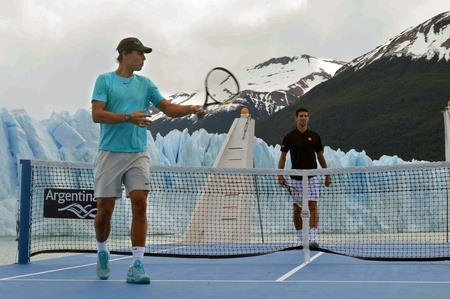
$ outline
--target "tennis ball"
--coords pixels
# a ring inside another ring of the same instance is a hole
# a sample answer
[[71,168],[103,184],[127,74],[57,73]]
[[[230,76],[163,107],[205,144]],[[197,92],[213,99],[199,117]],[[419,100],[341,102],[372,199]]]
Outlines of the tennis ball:
[[249,112],[248,108],[245,107],[241,109],[241,114],[249,114]]

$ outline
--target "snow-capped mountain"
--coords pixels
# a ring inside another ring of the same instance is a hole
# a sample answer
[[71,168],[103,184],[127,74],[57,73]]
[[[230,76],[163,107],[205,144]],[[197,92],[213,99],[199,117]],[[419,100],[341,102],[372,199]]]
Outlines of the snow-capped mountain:
[[301,56],[274,58],[253,67],[247,68],[237,73],[239,80],[243,86],[243,91],[240,96],[241,104],[253,108],[252,115],[257,119],[268,116],[290,105],[312,88],[321,83],[331,78],[336,72],[341,67],[346,63],[343,62],[318,58],[306,55]]
[[[251,107],[259,111],[258,115],[269,115],[291,104],[308,91],[317,85],[331,78],[346,62],[318,58],[307,55],[301,55],[301,56],[273,58],[260,64],[237,71],[235,75],[240,83],[242,92],[237,101],[239,104]],[[257,117],[253,110],[252,116]]]
[[415,27],[409,28],[382,45],[371,51],[353,60],[337,71],[339,73],[348,69],[358,70],[382,58],[402,57],[403,56],[410,57],[413,59],[425,58],[429,60],[434,58],[450,60],[450,12],[444,12],[430,19]]
[[[257,121],[265,118],[297,101],[301,96],[317,85],[331,78],[346,62],[318,58],[308,55],[273,58],[262,63],[233,72],[239,81],[241,88],[241,93],[232,104],[221,106],[208,106],[208,113],[205,118],[194,124],[185,120],[167,118],[157,110],[154,116],[154,132],[158,132],[164,135],[174,129],[183,129],[187,127],[192,131],[203,128],[210,132],[220,133],[227,132],[216,125],[219,123],[224,124],[223,128],[228,128],[237,113],[229,113],[235,111],[239,111],[243,107],[247,107],[252,115]],[[205,97],[205,91],[200,89],[195,91],[178,93],[169,99],[175,103],[192,104],[203,104]]]

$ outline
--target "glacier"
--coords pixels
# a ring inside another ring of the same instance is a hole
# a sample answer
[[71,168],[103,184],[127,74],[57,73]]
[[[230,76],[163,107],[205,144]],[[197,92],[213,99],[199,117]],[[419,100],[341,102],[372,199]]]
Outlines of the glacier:
[[[29,117],[24,109],[7,110],[3,107],[0,111],[0,164],[2,168],[0,184],[0,226],[4,229],[0,230],[0,236],[16,236],[16,218],[19,193],[19,172],[21,159],[78,162],[92,163],[96,156],[99,137],[99,125],[92,122],[90,111],[81,108],[73,115],[67,112],[53,113],[48,120],[37,121]],[[151,165],[172,166],[201,166],[212,167],[227,134],[212,134],[202,129],[189,134],[187,129],[181,131],[175,130],[163,137],[158,133],[155,138],[148,132],[148,149]],[[360,166],[393,165],[418,162],[416,161],[407,162],[396,156],[383,156],[378,160],[373,160],[363,151],[350,150],[346,152],[325,147],[324,154],[330,168]],[[255,136],[254,145],[254,168],[277,168],[280,151],[280,145],[270,146]],[[288,159],[286,167],[291,167]]]

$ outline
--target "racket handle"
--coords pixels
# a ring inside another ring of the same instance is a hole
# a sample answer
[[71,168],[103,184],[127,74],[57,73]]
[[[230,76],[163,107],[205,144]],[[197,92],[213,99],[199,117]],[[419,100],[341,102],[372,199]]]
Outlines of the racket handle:
[[[195,123],[198,119],[198,117],[195,113],[191,118],[191,120]],[[205,111],[203,107],[196,112],[203,112]]]

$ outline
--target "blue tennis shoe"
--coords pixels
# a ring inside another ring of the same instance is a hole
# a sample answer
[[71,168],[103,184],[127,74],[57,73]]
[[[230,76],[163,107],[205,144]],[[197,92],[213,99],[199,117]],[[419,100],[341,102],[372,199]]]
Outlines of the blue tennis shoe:
[[142,284],[150,284],[150,280],[149,276],[145,274],[145,272],[142,261],[143,260],[137,259],[129,269],[128,269],[126,281],[127,283]]
[[109,253],[106,251],[99,251],[97,255],[98,259],[97,260],[96,273],[99,278],[103,280],[104,280],[108,279],[110,275],[109,260]]

